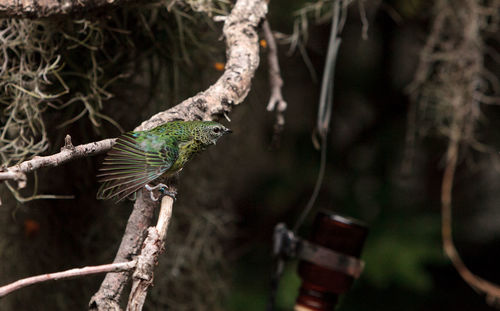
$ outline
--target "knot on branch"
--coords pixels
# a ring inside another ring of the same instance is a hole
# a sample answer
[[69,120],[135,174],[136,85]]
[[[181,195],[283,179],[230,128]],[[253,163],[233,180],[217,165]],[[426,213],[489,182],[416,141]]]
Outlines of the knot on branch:
[[118,302],[112,299],[114,298],[110,297],[105,297],[108,299],[103,299],[103,297],[98,297],[94,295],[91,300],[89,304],[89,311],[105,310],[108,311],[122,311],[122,310]]

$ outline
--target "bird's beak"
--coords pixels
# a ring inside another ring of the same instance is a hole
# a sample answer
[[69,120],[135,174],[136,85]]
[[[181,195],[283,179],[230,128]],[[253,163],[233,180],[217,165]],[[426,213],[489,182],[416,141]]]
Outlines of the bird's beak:
[[226,128],[225,127],[224,134],[229,134],[234,132],[230,129]]

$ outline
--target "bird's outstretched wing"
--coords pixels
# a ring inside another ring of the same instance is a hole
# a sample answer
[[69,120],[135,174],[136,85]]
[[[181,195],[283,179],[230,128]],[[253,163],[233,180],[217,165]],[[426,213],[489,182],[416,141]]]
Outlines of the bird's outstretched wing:
[[150,137],[145,133],[138,134],[133,133],[126,133],[119,137],[114,145],[105,158],[103,165],[99,170],[100,172],[97,176],[100,182],[103,182],[97,194],[97,199],[105,199],[116,198],[117,203],[141,188],[146,184],[162,175],[171,167],[178,157],[178,148],[176,144],[170,144],[166,142],[159,148],[153,148],[147,147],[158,137]]

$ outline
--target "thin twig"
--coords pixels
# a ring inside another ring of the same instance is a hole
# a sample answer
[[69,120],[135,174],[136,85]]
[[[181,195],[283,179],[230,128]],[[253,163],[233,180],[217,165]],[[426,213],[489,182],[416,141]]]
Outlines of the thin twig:
[[126,262],[107,264],[95,266],[91,266],[80,268],[76,268],[60,272],[39,275],[22,279],[1,287],[0,288],[0,298],[22,288],[43,282],[79,277],[86,275],[102,273],[115,272],[128,271],[132,269],[136,266],[136,260]]
[[362,36],[363,40],[367,40],[368,38],[369,22],[367,16],[365,5],[365,1],[367,0],[359,0],[358,3],[359,7],[359,12],[362,24]]
[[68,144],[68,139],[66,139],[66,143],[64,147],[62,147],[60,152],[49,156],[37,156],[30,160],[25,161],[17,165],[8,168],[0,169],[0,181],[7,180],[13,180],[18,181],[18,187],[21,188],[26,185],[26,174],[41,168],[48,167],[56,167],[72,160],[103,153],[109,150],[114,143],[115,139],[106,139],[74,147],[69,139],[70,144]]
[[271,91],[271,95],[267,107],[267,111],[276,111],[276,117],[275,132],[279,133],[282,129],[285,123],[284,113],[287,107],[287,102],[283,98],[282,94],[283,80],[281,76],[278,58],[277,44],[269,24],[268,20],[264,20],[263,27],[264,35],[267,41],[268,51],[267,57],[269,69],[269,79]]

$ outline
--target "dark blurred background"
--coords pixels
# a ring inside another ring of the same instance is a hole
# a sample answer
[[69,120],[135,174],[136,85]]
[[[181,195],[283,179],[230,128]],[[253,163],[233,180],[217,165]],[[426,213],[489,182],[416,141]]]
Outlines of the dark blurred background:
[[[413,79],[421,50],[430,32],[433,3],[428,1],[385,1],[368,4],[367,15],[370,23],[367,40],[362,40],[362,24],[357,6],[351,7],[344,31],[336,68],[334,108],[328,145],[328,159],[325,180],[314,209],[300,232],[306,238],[311,230],[310,225],[316,211],[324,209],[363,220],[369,225],[370,231],[362,256],[366,263],[366,270],[350,292],[341,300],[338,310],[494,310],[461,279],[444,255],[441,242],[440,202],[441,184],[447,140],[437,135],[424,136],[413,145],[408,145],[406,141],[410,103],[407,87]],[[270,243],[273,225],[280,220],[292,227],[311,195],[318,170],[320,153],[312,146],[311,136],[315,123],[320,84],[313,81],[298,52],[288,58],[286,48],[281,47],[280,61],[285,83],[284,94],[290,105],[286,114],[287,125],[278,149],[272,149],[272,165],[280,171],[268,171],[262,176],[258,192],[253,192],[237,205],[244,220],[241,225],[252,246],[238,262],[229,303],[232,310],[264,310],[270,287],[262,280],[271,278]],[[473,154],[460,163],[455,183],[453,211],[455,242],[469,268],[483,278],[496,282],[500,281],[499,256],[499,217],[497,192],[499,181],[495,158],[487,154]],[[311,26],[306,48],[317,73],[321,77],[327,50],[330,23]],[[279,310],[292,310],[300,283],[296,261],[288,264],[281,282],[277,303]],[[481,125],[481,140],[498,150],[494,123],[499,114],[494,107],[481,107],[486,116]],[[289,13],[283,5],[276,11],[277,3],[272,3],[270,18],[276,29],[286,32]],[[265,102],[268,94],[259,92],[261,80],[257,79],[249,102]]]
[[[368,38],[362,39],[362,24],[357,5],[350,7],[336,66],[334,106],[329,137],[325,179],[313,210],[299,231],[300,236],[308,237],[313,216],[322,209],[357,218],[367,223],[371,229],[362,254],[366,266],[365,272],[341,301],[339,310],[492,310],[481,297],[463,281],[443,254],[440,232],[440,190],[447,139],[436,135],[425,136],[408,146],[406,140],[410,102],[406,87],[413,79],[421,50],[429,33],[433,9],[432,1],[394,0],[367,4]],[[318,174],[320,154],[314,147],[311,139],[316,120],[317,106],[330,29],[330,23],[315,24],[311,22],[305,47],[317,77],[312,75],[299,51],[288,53],[288,46],[280,45],[280,64],[284,81],[284,96],[288,103],[285,128],[278,138],[274,137],[274,114],[265,111],[269,95],[265,49],[249,97],[230,116],[234,134],[190,163],[181,174],[179,195],[165,253],[155,274],[155,284],[146,306],[146,310],[228,310],[251,311],[264,310],[269,296],[272,266],[271,245],[273,228],[278,221],[293,225],[310,197]],[[40,193],[75,194],[76,200],[46,200],[20,204],[4,189],[0,192],[3,202],[0,212],[0,279],[3,284],[21,277],[87,265],[107,263],[112,260],[131,209],[131,203],[115,204],[94,200],[98,185],[94,176],[103,155],[72,162],[58,168],[41,170],[38,176]],[[455,243],[466,264],[478,275],[494,282],[500,282],[500,216],[496,189],[500,184],[497,160],[489,155],[473,153],[458,165],[455,183],[453,215]],[[134,76],[113,86],[114,98],[106,102],[102,112],[111,115],[127,132],[151,115],[207,87],[220,75],[212,64],[225,61],[222,49],[207,56],[190,45],[195,61],[169,66],[174,56],[166,56],[168,76],[178,75],[176,82],[168,80],[155,89],[144,87],[157,78],[139,66],[127,68]],[[39,285],[14,293],[1,302],[0,310],[83,310],[102,280],[102,275]],[[58,150],[66,133],[71,133],[74,145],[116,135],[121,132],[106,122],[97,132],[86,118],[61,129],[49,128],[52,151]],[[277,298],[277,310],[292,310],[300,283],[295,261],[286,265]],[[302,7],[304,2],[271,1],[269,19],[274,30],[285,33],[292,32],[293,12]],[[481,123],[480,132],[483,141],[498,151],[496,122],[500,115],[494,107],[483,107],[486,116]],[[62,116],[55,110],[45,115],[48,124],[57,124]],[[206,28],[207,41],[217,39],[219,30]],[[134,57],[148,59],[149,53],[137,53]],[[175,22],[169,21],[175,32]]]

